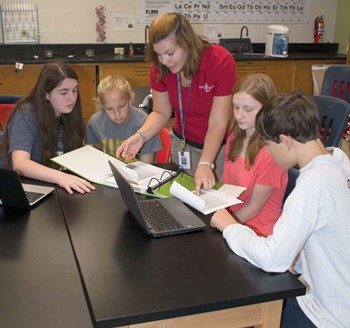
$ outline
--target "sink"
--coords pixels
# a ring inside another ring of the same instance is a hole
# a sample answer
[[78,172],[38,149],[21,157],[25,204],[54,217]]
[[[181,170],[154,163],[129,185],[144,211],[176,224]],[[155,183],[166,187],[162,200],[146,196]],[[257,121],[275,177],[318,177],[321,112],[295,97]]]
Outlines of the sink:
[[235,53],[231,54],[235,57],[241,58],[248,57],[265,57],[265,53],[260,53],[248,52],[244,52],[240,55],[237,53]]
[[134,53],[133,58],[141,59],[145,59],[147,57],[143,54],[135,54]]
[[241,56],[265,56],[265,53],[259,53],[249,52],[245,52],[241,54],[243,55]]

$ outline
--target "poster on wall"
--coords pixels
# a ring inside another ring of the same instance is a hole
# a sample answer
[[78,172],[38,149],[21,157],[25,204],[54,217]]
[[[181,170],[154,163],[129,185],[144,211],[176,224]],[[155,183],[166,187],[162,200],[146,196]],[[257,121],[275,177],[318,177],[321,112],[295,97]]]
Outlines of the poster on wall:
[[169,12],[177,12],[182,14],[186,17],[193,23],[220,23],[218,24],[233,23],[296,23],[300,24],[309,22],[309,0],[271,0],[267,1],[263,0],[227,0],[223,1],[191,0],[176,0],[172,1],[168,0],[149,0],[143,1],[137,0],[137,23],[149,23],[157,16],[162,13]]

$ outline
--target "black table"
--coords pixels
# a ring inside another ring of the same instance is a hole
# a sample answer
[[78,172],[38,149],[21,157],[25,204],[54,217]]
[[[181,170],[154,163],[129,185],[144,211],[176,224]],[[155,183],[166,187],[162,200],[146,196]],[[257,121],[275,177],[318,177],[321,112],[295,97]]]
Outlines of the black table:
[[[197,326],[209,327],[215,322],[226,322],[233,319],[235,324],[248,325],[261,325],[260,327],[279,327],[279,323],[283,298],[305,294],[305,286],[291,273],[275,274],[266,273],[231,252],[219,232],[208,226],[204,231],[183,235],[157,239],[144,235],[132,219],[121,198],[119,190],[98,185],[96,190],[89,196],[76,194],[71,196],[59,188],[58,193],[78,261],[87,295],[87,301],[92,310],[97,327],[114,327],[171,318],[175,318],[175,326],[191,326],[192,319]],[[209,216],[203,217],[204,221],[209,224]]]
[[43,202],[30,211],[0,207],[0,327],[7,328],[45,328],[43,327],[82,328],[93,327],[93,321],[90,315],[73,252],[60,205],[56,191]]

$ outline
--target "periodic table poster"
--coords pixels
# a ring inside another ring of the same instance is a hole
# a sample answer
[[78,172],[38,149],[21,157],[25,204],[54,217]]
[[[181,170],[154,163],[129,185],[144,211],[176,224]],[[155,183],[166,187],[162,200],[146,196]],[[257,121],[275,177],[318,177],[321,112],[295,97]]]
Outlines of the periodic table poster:
[[309,22],[309,0],[251,0],[231,0],[220,1],[216,0],[212,1],[204,0],[149,0],[143,1],[137,0],[137,21],[140,23],[150,23],[157,15],[167,12],[177,12],[182,14],[188,18],[193,23],[216,23],[221,24],[230,23],[296,23],[300,24]]

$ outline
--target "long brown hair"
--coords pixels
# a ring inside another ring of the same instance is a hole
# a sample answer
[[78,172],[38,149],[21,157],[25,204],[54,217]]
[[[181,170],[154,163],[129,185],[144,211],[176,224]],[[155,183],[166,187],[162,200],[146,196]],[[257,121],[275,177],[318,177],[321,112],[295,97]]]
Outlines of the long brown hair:
[[[233,92],[233,94],[240,92],[245,92],[263,105],[265,102],[277,93],[274,83],[268,75],[259,73],[246,76],[239,80],[235,86]],[[229,129],[233,134],[234,137],[229,146],[229,150],[227,156],[227,160],[235,161],[242,148],[244,140],[246,136],[246,131],[239,128],[238,122],[234,119],[234,113],[232,109],[230,120]],[[257,156],[264,143],[264,141],[255,131],[250,138],[247,146],[246,157],[246,169],[249,170],[254,163]]]
[[[81,103],[79,91],[75,105],[71,113],[63,114],[58,118],[55,115],[54,109],[51,104],[47,99],[46,95],[62,83],[65,78],[79,80],[74,70],[69,66],[63,63],[51,63],[45,65],[42,69],[35,85],[29,95],[23,98],[17,103],[15,108],[8,121],[8,125],[12,118],[17,111],[23,110],[22,105],[27,103],[31,104],[36,114],[41,143],[42,155],[41,163],[48,166],[54,166],[50,159],[56,155],[58,139],[58,128],[60,124],[63,128],[64,134],[64,151],[67,152],[82,146],[85,138],[85,125],[82,114]],[[9,140],[8,130],[7,128],[4,135],[3,146],[4,158],[8,160]]]
[[182,48],[186,50],[188,55],[186,63],[183,69],[184,75],[187,79],[191,79],[198,73],[204,48],[207,47],[211,47],[210,43],[202,37],[197,35],[189,21],[182,15],[178,13],[165,13],[156,17],[152,22],[149,29],[149,42],[146,49],[147,60],[160,69],[160,74],[158,77],[158,81],[164,78],[170,70],[167,67],[161,64],[156,53],[153,48],[153,45],[158,43],[172,34],[174,34],[176,43]]

